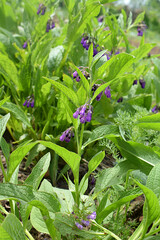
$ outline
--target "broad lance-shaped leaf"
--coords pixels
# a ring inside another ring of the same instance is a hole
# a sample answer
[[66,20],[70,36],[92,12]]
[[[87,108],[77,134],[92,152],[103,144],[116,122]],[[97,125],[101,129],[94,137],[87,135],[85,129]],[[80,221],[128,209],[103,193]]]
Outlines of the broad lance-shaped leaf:
[[135,61],[138,61],[144,57],[148,55],[147,54],[155,47],[155,44],[151,43],[153,44],[149,43],[147,43],[143,45],[138,48],[130,53],[131,55],[135,56]]
[[159,156],[149,147],[139,143],[129,141],[125,141],[118,137],[108,137],[110,140],[114,142],[120,151],[122,155],[123,156],[127,158],[132,164],[137,166],[139,169],[141,171],[148,175],[151,170],[160,160],[160,156]]
[[10,102],[5,102],[1,108],[6,110],[12,113],[15,118],[19,120],[26,125],[31,128],[32,127],[27,117],[22,109],[15,104],[14,104]]
[[50,153],[48,153],[44,155],[38,162],[32,170],[31,174],[28,177],[25,181],[24,184],[30,185],[31,186],[36,189],[37,189],[43,177],[47,171],[49,167],[50,161]]
[[22,226],[20,221],[19,220],[14,214],[10,213],[5,219],[1,226],[2,226],[3,229],[7,232],[10,237],[11,238],[3,238],[3,234],[5,234],[2,230],[2,233],[0,228],[0,238],[4,240],[6,239],[7,240],[11,239],[18,240],[26,240],[25,233]]
[[41,201],[49,211],[54,212],[60,211],[60,204],[57,198],[52,194],[44,192],[34,190],[31,186],[21,185],[17,185],[10,183],[0,183],[0,200],[9,199],[15,199],[19,201],[22,201],[29,204],[29,202],[33,201],[34,200]]
[[135,189],[131,192],[133,193],[128,196],[127,193],[126,194],[127,196],[125,196],[120,199],[114,203],[113,203],[108,206],[102,211],[98,214],[97,215],[96,220],[98,223],[102,223],[103,220],[113,211],[128,202],[132,200],[138,196],[140,196],[142,193],[143,192],[138,189]]
[[75,105],[76,106],[78,106],[78,100],[77,96],[73,90],[60,83],[59,82],[52,79],[50,79],[45,77],[43,78],[50,82],[58,89],[66,95]]
[[156,114],[150,115],[142,118],[138,120],[137,125],[140,127],[148,129],[152,129],[155,130],[160,131],[160,113],[158,113]]
[[130,67],[133,62],[134,58],[135,57],[126,53],[121,53],[119,54],[114,56],[105,63],[100,67],[97,69],[96,74],[97,78],[101,78],[104,72],[106,71],[106,75],[108,80],[111,80],[115,78],[124,74],[128,68],[129,67]]
[[83,149],[89,144],[93,142],[107,137],[107,136],[114,135],[119,135],[119,131],[117,126],[113,125],[104,125],[99,127],[98,127],[92,131],[92,132],[88,140],[83,144],[82,149]]
[[0,225],[0,235],[3,240],[13,240],[13,238],[11,238],[11,237],[7,231],[1,226],[3,225]]
[[160,163],[159,163],[154,166],[156,167],[153,167],[148,176],[146,186],[147,187],[150,189],[156,194],[157,198],[159,198],[160,196]]
[[6,126],[8,121],[10,117],[10,116],[9,112],[7,115],[3,116],[0,120],[0,141],[1,143],[1,139],[6,129]]
[[146,232],[147,232],[148,228],[153,222],[155,220],[160,217],[160,207],[159,202],[154,192],[150,189],[138,182],[134,180],[136,183],[142,190],[145,195],[146,200],[145,203],[143,210],[143,230],[142,234],[143,238]]

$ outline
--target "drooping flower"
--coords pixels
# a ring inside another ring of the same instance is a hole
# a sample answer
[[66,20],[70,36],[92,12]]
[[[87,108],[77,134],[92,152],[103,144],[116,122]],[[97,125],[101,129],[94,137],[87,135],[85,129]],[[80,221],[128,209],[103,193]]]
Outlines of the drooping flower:
[[87,50],[88,50],[92,42],[93,44],[93,58],[99,51],[98,50],[98,46],[100,45],[96,45],[93,38],[90,37],[90,39],[88,36],[84,36],[84,33],[83,36],[81,40],[81,43],[84,49],[85,48]]
[[80,223],[76,222],[75,224],[77,227],[78,228],[81,230],[83,229],[83,227]]
[[92,220],[96,219],[96,212],[95,211],[86,217],[88,218],[86,219],[91,219]]
[[143,88],[144,90],[145,86],[146,83],[144,79],[139,79],[139,84],[140,82],[141,88]]
[[50,32],[48,31],[52,29],[55,28],[55,24],[53,20],[51,19],[50,18],[47,22],[46,28],[46,32]]
[[117,100],[118,104],[119,102],[123,102],[123,97],[121,97]]
[[105,94],[107,98],[111,98],[111,90],[109,86],[105,88]]
[[46,8],[44,4],[39,4],[39,6],[37,12],[38,16],[41,12],[41,15],[44,15],[46,10]]
[[[84,76],[85,76],[86,79],[88,79],[90,75],[89,74],[85,69],[84,67],[79,67],[79,68]],[[77,71],[74,71],[73,74],[73,78],[76,79],[77,82],[80,82],[81,79],[80,76],[79,76]]]
[[84,226],[88,227],[90,223],[91,222],[84,220],[81,221],[81,222]]
[[152,109],[153,114],[154,113],[158,113],[159,109],[158,105],[155,105]]
[[74,137],[74,133],[72,129],[73,128],[68,128],[68,129],[64,131],[60,137],[60,141],[64,141],[68,143],[69,141],[70,143],[71,138]]
[[25,41],[22,47],[24,48],[22,49],[26,49],[28,45],[27,41]]
[[104,19],[104,16],[99,16],[98,18],[98,22],[102,23]]
[[137,26],[137,36],[143,36],[143,33],[147,27],[147,25],[143,22]]
[[82,124],[88,122],[90,122],[92,117],[93,107],[89,104],[85,104],[80,107],[78,108],[77,109],[76,111],[73,115],[74,118],[78,118],[79,115],[80,117],[80,121]]
[[23,106],[27,106],[27,108],[31,107],[32,109],[34,106],[34,96],[32,95],[33,96],[28,96],[24,103],[23,102]]
[[137,85],[138,81],[136,80],[134,80],[133,83],[133,85]]
[[100,101],[103,93],[103,91],[99,93],[96,98],[97,101]]

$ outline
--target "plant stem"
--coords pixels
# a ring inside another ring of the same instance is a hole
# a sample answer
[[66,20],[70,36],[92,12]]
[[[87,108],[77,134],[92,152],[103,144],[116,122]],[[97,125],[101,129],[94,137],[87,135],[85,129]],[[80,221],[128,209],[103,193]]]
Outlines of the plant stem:
[[3,165],[1,155],[0,157],[0,167],[2,170],[3,175],[5,180],[6,183],[7,181],[7,175],[4,169],[4,166]]
[[92,220],[92,223],[96,226],[101,229],[106,233],[111,236],[115,239],[118,240],[123,240],[120,238],[115,234],[109,230],[103,227],[96,222],[97,221]]
[[30,240],[35,240],[32,236],[27,229],[25,229],[25,233]]
[[81,127],[80,138],[78,150],[78,155],[82,156],[81,155],[81,149],[82,151],[81,147],[82,149],[83,136],[84,128],[84,124],[82,124]]

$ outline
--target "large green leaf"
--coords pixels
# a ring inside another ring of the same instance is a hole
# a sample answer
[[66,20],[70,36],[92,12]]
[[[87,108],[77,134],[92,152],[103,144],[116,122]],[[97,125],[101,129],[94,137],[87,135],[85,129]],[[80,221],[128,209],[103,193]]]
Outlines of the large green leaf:
[[49,167],[50,161],[50,153],[48,153],[44,155],[38,162],[32,170],[31,174],[28,177],[25,181],[24,183],[28,185],[30,185],[34,188],[37,189],[43,177],[47,171]]
[[11,237],[7,231],[1,226],[3,225],[0,225],[0,236],[1,240],[13,240],[13,238],[11,238]]
[[[3,229],[7,232],[10,237],[8,240],[10,239],[19,240],[26,240],[25,234],[22,226],[19,220],[14,214],[10,213],[5,219],[3,223],[2,224]],[[0,235],[0,238],[2,239],[6,239],[1,237],[3,236],[2,235]],[[3,232],[2,230],[2,234],[4,234]]]
[[158,113],[156,114],[150,115],[142,118],[138,120],[137,125],[140,127],[148,129],[152,129],[155,130],[160,131],[160,113]]
[[15,104],[10,102],[5,102],[1,108],[6,110],[12,113],[15,118],[19,120],[26,125],[31,128],[32,127],[27,117],[22,109]]
[[135,198],[141,195],[142,193],[143,192],[138,189],[134,189],[133,191],[132,189],[132,193],[126,193],[126,196],[123,197],[114,203],[113,203],[105,208],[105,209],[98,214],[97,215],[96,219],[98,223],[100,223],[113,211],[114,211],[122,205],[123,205],[128,202],[129,202]]
[[77,107],[78,105],[78,100],[77,96],[73,90],[69,88],[55,80],[44,77],[44,79],[45,79],[50,82],[58,89],[66,95]]
[[102,125],[104,126],[100,126],[93,130],[88,140],[83,144],[82,149],[83,149],[89,144],[93,142],[107,137],[108,136],[113,135],[111,134],[116,135],[116,134],[119,135],[119,130],[117,126],[113,125]]
[[114,142],[120,151],[123,157],[127,158],[132,164],[137,166],[138,167],[140,171],[144,172],[145,174],[149,174],[150,170],[160,161],[160,156],[157,155],[152,149],[152,148],[139,143],[129,141],[125,141],[118,137],[108,137],[110,140]]
[[147,179],[147,183],[146,186],[154,192],[159,199],[160,195],[160,173],[159,175],[160,169],[160,163],[159,163],[154,166],[156,167],[153,167],[149,174]]
[[153,44],[149,43],[147,43],[145,44],[141,46],[140,46],[136,49],[129,54],[131,54],[136,57],[135,61],[138,61],[144,57],[147,56],[147,55],[152,49],[153,48],[155,47],[155,44],[151,43]]
[[64,50],[63,46],[58,46],[52,49],[51,50],[49,54],[49,56],[47,62],[47,66],[50,72],[51,72],[55,71],[58,67],[63,57]]
[[9,160],[9,166],[8,175],[7,173],[8,177],[8,181],[9,180],[17,167],[26,155],[37,143],[38,142],[33,142],[35,143],[25,144],[24,145],[19,147],[14,151],[11,154]]

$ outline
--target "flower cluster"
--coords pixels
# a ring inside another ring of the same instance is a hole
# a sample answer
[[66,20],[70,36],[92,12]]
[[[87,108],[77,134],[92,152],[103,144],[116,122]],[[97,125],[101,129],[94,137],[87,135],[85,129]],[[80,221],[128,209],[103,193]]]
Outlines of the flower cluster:
[[[108,87],[106,87],[104,92],[107,98],[111,98],[111,90],[109,85]],[[94,84],[92,88],[93,94],[95,92],[100,85],[101,84]],[[103,91],[99,93],[96,98],[97,101],[100,101],[101,97],[102,97]]]
[[53,20],[51,19],[50,19],[47,21],[46,32],[50,32],[48,31],[52,29],[55,28],[55,24]]
[[27,108],[31,107],[32,109],[34,106],[34,96],[32,95],[33,96],[28,96],[24,103],[23,102],[23,106],[27,106]]
[[[86,77],[84,78],[88,79],[90,75],[89,74],[88,72],[84,70],[86,68],[80,67],[79,68],[82,72],[82,74]],[[76,71],[74,72],[73,73],[73,78],[76,79],[77,82],[80,82],[81,78],[80,80],[80,76],[79,76],[77,71]]]
[[134,80],[133,83],[133,85],[137,85],[138,81],[136,80]]
[[143,36],[143,33],[147,27],[146,24],[142,23],[143,24],[138,25],[137,30],[137,36]]
[[123,102],[123,97],[121,97],[117,100],[118,104],[119,102]]
[[88,36],[83,36],[85,37],[82,37],[81,43],[84,49],[85,48],[87,50],[88,50],[90,45],[91,45],[92,42],[93,44],[93,57],[99,52],[98,49],[99,45],[97,45],[91,40],[90,40]]
[[146,83],[144,79],[139,79],[139,84],[140,82],[141,88],[143,88],[144,90],[145,86]]
[[44,15],[46,10],[46,8],[44,4],[39,4],[39,6],[37,12],[38,16],[41,12],[41,15]]
[[152,109],[151,111],[154,113],[158,113],[160,109],[160,107],[157,105],[155,105]]
[[78,118],[79,115],[80,117],[80,121],[82,124],[88,122],[90,122],[92,117],[92,113],[93,109],[92,111],[93,107],[89,104],[85,104],[83,105],[76,110],[76,111],[73,115],[74,118]]
[[72,128],[69,128],[65,131],[64,131],[60,137],[60,141],[64,141],[68,143],[69,141],[70,143],[71,138],[74,137],[74,133]]
[[[89,227],[90,223],[90,220],[95,220],[96,218],[96,212],[94,212],[89,215],[87,217],[88,220],[86,220],[82,219],[79,224],[79,222],[76,222],[75,224],[77,227],[78,228],[81,230],[85,227]],[[77,220],[77,215],[76,218]]]

